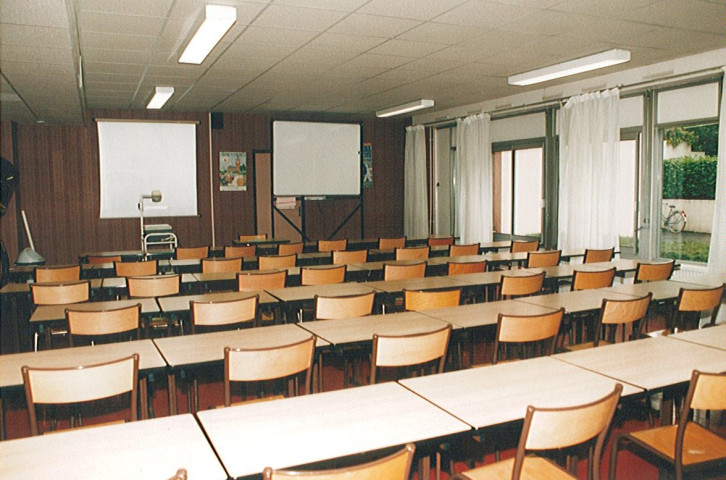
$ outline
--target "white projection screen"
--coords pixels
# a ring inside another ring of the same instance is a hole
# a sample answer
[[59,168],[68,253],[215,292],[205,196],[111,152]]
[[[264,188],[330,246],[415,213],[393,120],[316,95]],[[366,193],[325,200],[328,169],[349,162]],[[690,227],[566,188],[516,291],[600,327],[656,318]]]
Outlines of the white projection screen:
[[359,195],[361,179],[361,124],[278,121],[274,121],[272,130],[273,186],[273,194],[277,196],[316,196]]
[[197,214],[196,139],[196,123],[184,122],[130,121],[97,119],[99,145],[101,218],[126,218],[139,216],[138,204],[141,195],[149,195],[154,189],[162,192],[162,201],[156,204],[147,199],[144,204],[144,217],[193,216]]

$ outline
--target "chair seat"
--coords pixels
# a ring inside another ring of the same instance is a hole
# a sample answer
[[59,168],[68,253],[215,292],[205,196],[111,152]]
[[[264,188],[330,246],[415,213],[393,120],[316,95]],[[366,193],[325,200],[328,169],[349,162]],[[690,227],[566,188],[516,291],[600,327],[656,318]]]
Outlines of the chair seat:
[[[684,452],[683,465],[687,466],[726,458],[726,439],[720,437],[697,423],[689,422],[686,428],[684,443]],[[627,436],[640,444],[654,450],[659,454],[670,461],[674,461],[675,444],[677,425],[671,425],[632,433]]]
[[[525,458],[522,470],[521,480],[572,480],[578,478],[546,459],[535,456],[530,456]],[[486,480],[495,479],[510,480],[512,477],[512,470],[514,463],[514,458],[510,458],[496,463],[490,464],[471,470],[462,473],[461,475],[472,480]]]

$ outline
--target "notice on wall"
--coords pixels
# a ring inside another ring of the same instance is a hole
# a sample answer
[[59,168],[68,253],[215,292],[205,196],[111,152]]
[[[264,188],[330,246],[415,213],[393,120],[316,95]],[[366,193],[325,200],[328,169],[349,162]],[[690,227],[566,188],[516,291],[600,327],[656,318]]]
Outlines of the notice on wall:
[[220,152],[220,164],[219,173],[220,191],[247,191],[247,163],[246,152]]
[[371,187],[373,183],[372,151],[372,147],[371,143],[364,143],[362,153],[362,182],[364,187]]

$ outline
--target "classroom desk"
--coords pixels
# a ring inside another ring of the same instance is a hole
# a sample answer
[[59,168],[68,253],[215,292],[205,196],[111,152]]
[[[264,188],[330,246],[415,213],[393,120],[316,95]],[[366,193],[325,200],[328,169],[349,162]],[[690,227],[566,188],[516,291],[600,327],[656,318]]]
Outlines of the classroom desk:
[[601,290],[639,297],[644,296],[651,292],[653,295],[653,301],[674,300],[677,298],[681,288],[695,289],[702,288],[708,288],[704,285],[701,285],[670,280],[657,281],[634,284],[627,284],[615,285]]
[[127,307],[132,305],[141,304],[141,315],[148,315],[159,312],[159,306],[154,298],[140,298],[136,299],[116,300],[58,305],[43,305],[36,307],[29,320],[31,324],[41,324],[65,320],[65,309],[69,309],[86,311],[99,311]]
[[668,335],[669,338],[689,342],[722,350],[726,350],[726,324],[722,324],[716,326],[694,330],[686,331]]
[[166,313],[181,312],[186,312],[190,311],[190,301],[205,302],[219,302],[243,299],[259,295],[259,305],[269,305],[278,303],[277,299],[264,291],[242,292],[232,291],[226,292],[213,292],[195,295],[190,295],[161,297],[157,298],[160,310]]
[[88,256],[97,257],[110,257],[121,256],[123,261],[138,261],[144,258],[155,259],[172,258],[175,253],[173,250],[166,249],[160,250],[151,249],[147,251],[145,256],[143,250],[104,251],[90,252],[84,252],[79,255],[78,259],[80,263],[88,263]]
[[628,295],[611,291],[608,289],[591,289],[587,290],[572,291],[543,295],[523,297],[516,299],[516,301],[537,305],[554,309],[564,308],[566,314],[585,312],[600,309],[603,299],[608,299],[623,300],[632,299],[632,295]]
[[706,273],[690,275],[676,278],[678,281],[686,283],[694,283],[702,285],[717,286],[726,283],[726,271],[721,273]]
[[227,475],[193,416],[188,414],[133,422],[82,429],[0,442],[0,471],[4,480],[18,480],[60,478],[79,480],[115,479],[162,480],[172,477],[179,468],[185,468],[190,479],[201,478],[212,480],[226,480]]
[[552,313],[554,309],[533,304],[511,300],[505,300],[501,301],[497,301],[437,309],[427,310],[420,313],[437,319],[443,322],[452,324],[454,329],[478,328],[479,327],[497,324],[499,314],[516,315],[536,315]]
[[271,289],[265,291],[283,302],[296,303],[312,301],[316,295],[325,296],[335,296],[358,295],[368,293],[375,290],[373,287],[366,283],[346,282],[345,283],[291,287],[280,289]]
[[624,276],[628,273],[636,272],[635,271],[640,260],[634,259],[626,259],[619,258],[606,262],[599,262],[578,264],[578,267],[583,270],[598,270],[611,268],[614,266],[616,269],[616,274],[620,276]]
[[[616,383],[614,379],[547,357],[530,359],[401,380],[400,384],[463,421],[476,430],[524,418],[527,405],[542,407],[558,407],[575,405],[593,401],[612,391]],[[641,393],[640,389],[624,383],[623,396]]]
[[446,413],[422,398],[397,384],[392,382],[341,390],[199,412],[197,417],[229,475],[234,478],[259,473],[267,466],[279,469],[312,463],[414,442],[439,438],[469,430],[469,426]]
[[427,277],[406,279],[386,280],[367,282],[364,284],[380,292],[388,294],[401,294],[404,289],[411,290],[451,289],[464,287],[470,285],[454,276],[436,276],[434,277]]

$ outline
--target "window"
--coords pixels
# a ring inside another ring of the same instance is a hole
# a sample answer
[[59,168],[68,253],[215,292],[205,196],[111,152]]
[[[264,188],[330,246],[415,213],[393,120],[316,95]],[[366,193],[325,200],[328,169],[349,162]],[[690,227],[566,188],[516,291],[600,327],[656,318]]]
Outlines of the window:
[[493,219],[495,232],[506,234],[541,238],[542,226],[543,172],[543,160],[544,150],[542,145],[536,146],[526,145],[522,147],[502,148],[496,148],[493,156],[494,170],[494,186]]
[[617,203],[614,207],[614,212],[617,217],[617,224],[620,249],[621,253],[632,254],[637,254],[637,246],[636,227],[638,215],[637,206],[639,175],[640,145],[640,132],[621,134],[620,149],[620,154],[617,183],[618,187]]

